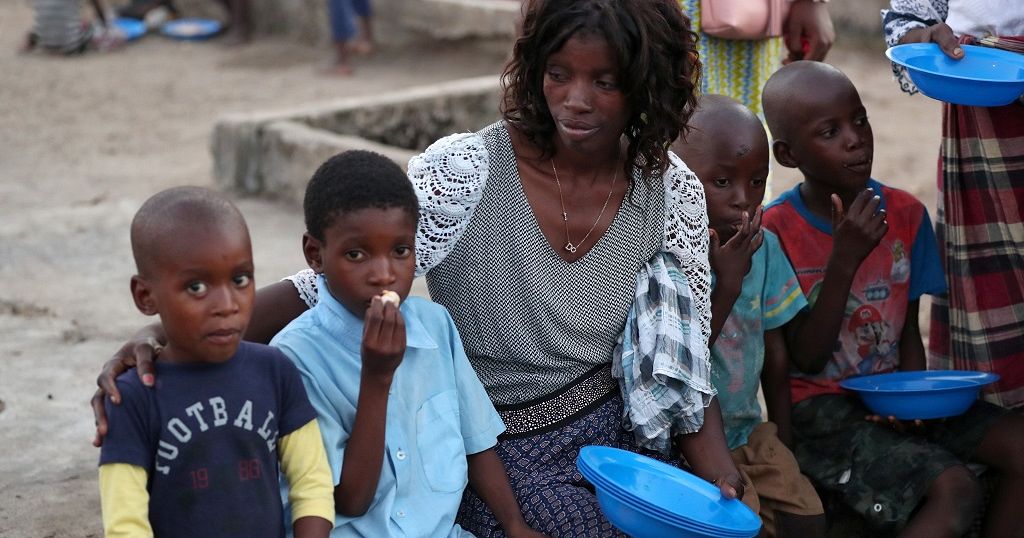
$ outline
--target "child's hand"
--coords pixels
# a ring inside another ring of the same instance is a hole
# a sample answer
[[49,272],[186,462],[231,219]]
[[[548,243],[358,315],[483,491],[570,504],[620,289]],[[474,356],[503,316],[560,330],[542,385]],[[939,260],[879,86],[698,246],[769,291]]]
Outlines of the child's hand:
[[759,207],[755,212],[752,220],[744,212],[742,223],[739,230],[722,246],[718,235],[714,230],[710,230],[710,237],[709,258],[711,266],[719,282],[732,284],[737,288],[742,285],[742,281],[749,269],[753,254],[758,250],[763,242],[764,235],[761,228],[762,208]]
[[857,267],[879,243],[888,231],[885,209],[879,209],[882,199],[869,188],[859,193],[848,209],[844,210],[840,197],[836,194],[832,194],[831,199],[833,207],[833,244],[834,254]]
[[728,499],[742,499],[745,493],[746,481],[737,473],[730,473],[711,482],[720,489],[722,496]]
[[398,307],[390,302],[384,303],[378,295],[372,301],[364,316],[364,330],[361,353],[363,374],[372,376],[390,378],[401,362],[406,348],[406,336],[404,320]]

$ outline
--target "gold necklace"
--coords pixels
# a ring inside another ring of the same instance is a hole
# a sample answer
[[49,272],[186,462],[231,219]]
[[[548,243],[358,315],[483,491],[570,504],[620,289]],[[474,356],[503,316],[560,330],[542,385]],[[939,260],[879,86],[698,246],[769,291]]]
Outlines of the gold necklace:
[[550,162],[553,172],[559,196],[566,238],[566,243],[563,248],[570,253],[576,253],[578,249],[587,240],[602,218],[612,195],[614,191],[614,186],[617,179],[619,166],[616,165],[608,195],[597,218],[586,234],[581,240],[574,244],[570,239],[567,221],[567,214],[562,193],[560,186],[560,182],[553,158],[551,158]]

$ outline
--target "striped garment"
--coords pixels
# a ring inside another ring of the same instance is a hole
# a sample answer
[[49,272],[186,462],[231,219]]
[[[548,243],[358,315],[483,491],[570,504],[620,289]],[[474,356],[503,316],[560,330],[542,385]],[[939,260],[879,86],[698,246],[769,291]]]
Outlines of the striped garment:
[[991,402],[1008,407],[1024,407],[1024,106],[1016,103],[1003,107],[989,108],[944,104],[943,137],[940,153],[940,174],[937,234],[949,281],[949,296],[938,298],[933,305],[929,349],[929,369],[962,369],[994,372],[1001,376],[1000,381],[986,390],[985,397]]
[[[760,116],[763,112],[761,105],[761,91],[768,79],[774,71],[781,67],[785,52],[783,39],[779,37],[756,40],[730,40],[716,38],[701,32],[698,42],[698,52],[703,64],[704,73],[701,84],[701,91],[706,94],[720,94],[728,96],[742,103]],[[678,0],[683,13],[691,19],[693,28],[700,29],[700,8],[701,0]]]
[[623,335],[612,356],[612,376],[617,379],[626,410],[624,421],[627,430],[633,431],[639,446],[666,454],[670,454],[673,436],[697,432],[703,427],[704,412],[715,393],[711,380],[710,362],[697,352],[703,345],[699,332],[691,330],[694,308],[688,282],[674,257],[667,253],[658,253],[637,273],[635,298],[629,310]]
[[35,11],[35,25],[34,32],[41,47],[66,54],[70,54],[83,51],[88,44],[92,36],[92,28],[82,17],[80,0],[34,0],[33,4]]

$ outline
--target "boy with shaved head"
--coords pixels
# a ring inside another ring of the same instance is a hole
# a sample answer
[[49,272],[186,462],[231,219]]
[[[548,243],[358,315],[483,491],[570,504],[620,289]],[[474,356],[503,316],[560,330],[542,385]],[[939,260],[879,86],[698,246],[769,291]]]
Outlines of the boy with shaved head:
[[332,527],[334,509],[330,473],[316,420],[295,365],[274,348],[241,341],[250,319],[254,293],[252,252],[248,230],[241,214],[231,203],[213,191],[197,187],[176,187],[156,194],[144,203],[131,224],[131,242],[138,273],[131,279],[132,296],[140,312],[158,316],[167,338],[156,367],[159,375],[154,389],[146,388],[133,371],[118,377],[122,405],[105,405],[110,427],[101,451],[99,473],[104,527],[106,536],[264,536],[283,537],[285,532],[278,488],[279,470],[291,484],[294,536],[326,537]]
[[[768,140],[762,123],[748,108],[722,95],[703,95],[690,122],[691,132],[673,145],[704,185],[711,237],[710,260],[713,272],[711,357],[713,382],[721,405],[726,437],[734,462],[748,484],[743,499],[762,519],[764,533],[769,536],[824,536],[825,522],[823,507],[810,481],[801,474],[792,452],[788,449],[789,431],[788,355],[785,340],[786,332],[797,333],[797,326],[812,333],[819,331],[824,315],[811,316],[818,324],[798,324],[807,317],[802,314],[807,304],[795,276],[773,233],[760,229],[761,210],[769,164]],[[763,422],[757,393],[759,381],[765,392],[769,422]]]
[[[918,326],[918,302],[921,295],[943,292],[946,286],[930,221],[923,205],[907,193],[872,180],[873,136],[865,108],[853,83],[835,67],[815,62],[795,62],[776,72],[765,86],[763,100],[776,158],[782,165],[800,170],[804,181],[772,202],[764,212],[764,225],[777,235],[810,303],[843,299],[834,309],[845,314],[837,330],[828,333],[833,339],[833,352],[793,372],[791,382],[794,452],[804,472],[864,517],[876,532],[899,532],[908,536],[956,536],[965,533],[981,504],[981,488],[965,463],[974,459],[999,470],[1001,483],[986,518],[986,536],[1022,536],[1024,521],[1019,515],[1019,500],[1024,491],[1024,418],[979,400],[963,415],[927,423],[902,424],[893,417],[874,417],[855,396],[838,385],[850,376],[925,369],[924,349]],[[808,342],[795,340],[798,349]]]

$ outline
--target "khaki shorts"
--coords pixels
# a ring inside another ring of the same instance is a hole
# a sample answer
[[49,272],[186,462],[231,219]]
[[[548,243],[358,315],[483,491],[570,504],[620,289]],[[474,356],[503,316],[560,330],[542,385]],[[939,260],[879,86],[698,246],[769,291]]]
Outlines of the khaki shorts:
[[748,443],[731,451],[732,458],[747,485],[742,501],[759,515],[762,520],[764,531],[770,536],[775,536],[776,510],[797,515],[820,515],[824,513],[822,504],[810,480],[801,473],[794,455],[778,438],[776,425],[770,421],[757,425],[748,438]]

